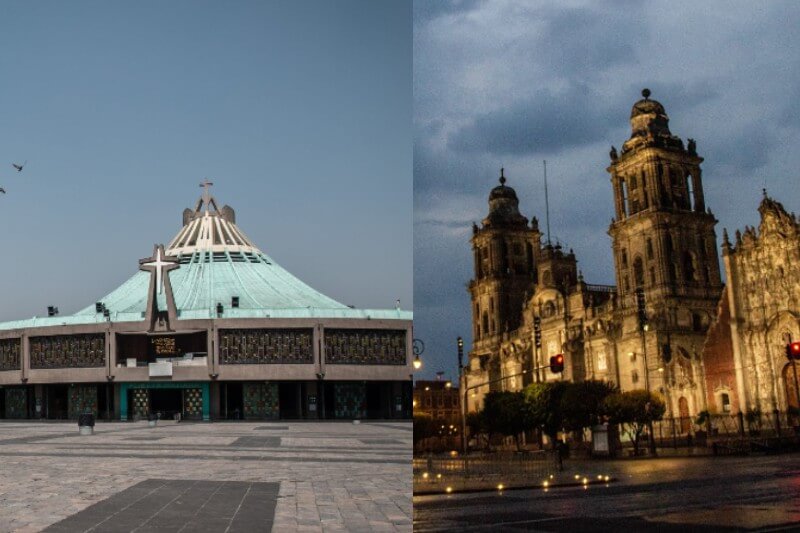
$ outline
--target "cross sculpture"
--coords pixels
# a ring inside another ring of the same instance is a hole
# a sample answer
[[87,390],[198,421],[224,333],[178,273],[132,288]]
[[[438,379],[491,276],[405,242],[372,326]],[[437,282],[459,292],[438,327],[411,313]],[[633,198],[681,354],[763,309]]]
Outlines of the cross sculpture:
[[206,211],[210,210],[209,209],[211,197],[210,194],[209,187],[214,185],[206,177],[203,182],[199,186],[204,189],[202,196],[203,202],[205,206]]
[[[146,319],[150,324],[150,331],[155,330],[157,322],[159,327],[169,329],[170,322],[176,318],[176,308],[168,272],[179,267],[178,258],[174,256],[166,256],[163,245],[155,245],[152,257],[139,260],[140,269],[151,273],[151,278],[146,315]],[[162,311],[158,309],[157,295],[162,293],[166,292],[167,311]]]

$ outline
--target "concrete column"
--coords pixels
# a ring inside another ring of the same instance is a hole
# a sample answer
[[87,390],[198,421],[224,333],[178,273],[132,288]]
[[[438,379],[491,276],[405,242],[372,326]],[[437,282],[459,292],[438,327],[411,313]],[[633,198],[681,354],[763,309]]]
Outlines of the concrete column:
[[313,359],[315,364],[316,374],[325,374],[324,347],[323,343],[324,339],[324,329],[322,324],[318,324],[313,329],[312,340]]
[[21,381],[23,382],[27,381],[29,375],[30,367],[30,341],[29,337],[27,333],[23,333],[20,338],[22,355],[21,368]]
[[207,329],[207,366],[209,375],[219,374],[219,343],[217,337],[218,330],[212,323],[212,326]]

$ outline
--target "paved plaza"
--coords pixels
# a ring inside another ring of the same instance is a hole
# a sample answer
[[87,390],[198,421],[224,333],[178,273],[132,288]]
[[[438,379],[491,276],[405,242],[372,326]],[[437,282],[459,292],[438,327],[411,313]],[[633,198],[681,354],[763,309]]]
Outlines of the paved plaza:
[[79,436],[76,423],[0,422],[0,532],[58,531],[90,531],[185,532],[204,531],[412,531],[411,470],[412,427],[410,423],[278,422],[163,423],[152,429],[146,423],[98,423],[93,436]]

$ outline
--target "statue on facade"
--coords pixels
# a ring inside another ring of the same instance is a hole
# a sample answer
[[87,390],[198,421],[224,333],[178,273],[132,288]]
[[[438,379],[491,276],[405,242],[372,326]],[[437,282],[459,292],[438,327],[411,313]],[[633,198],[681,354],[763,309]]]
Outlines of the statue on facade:
[[616,162],[618,159],[618,154],[616,148],[612,145],[609,155],[612,162]]

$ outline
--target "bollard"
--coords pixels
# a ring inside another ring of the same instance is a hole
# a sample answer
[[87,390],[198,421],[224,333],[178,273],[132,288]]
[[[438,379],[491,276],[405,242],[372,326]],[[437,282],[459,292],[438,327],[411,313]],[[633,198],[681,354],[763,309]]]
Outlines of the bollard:
[[94,432],[95,418],[92,413],[85,413],[78,416],[79,435],[92,435]]

